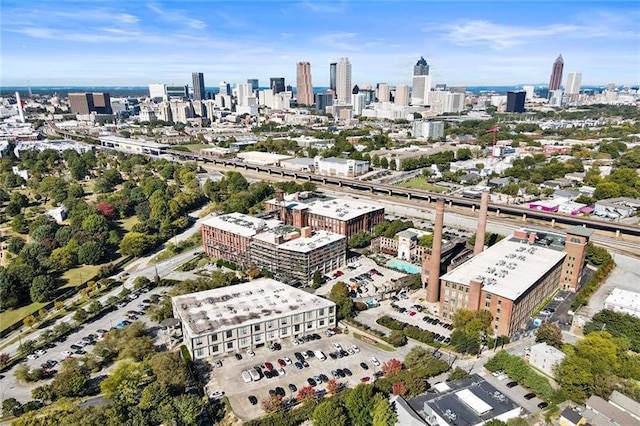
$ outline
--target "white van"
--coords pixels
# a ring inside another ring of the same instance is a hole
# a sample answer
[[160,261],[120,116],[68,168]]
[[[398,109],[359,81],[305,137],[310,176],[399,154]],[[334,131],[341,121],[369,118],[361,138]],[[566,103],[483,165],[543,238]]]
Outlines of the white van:
[[254,380],[251,374],[248,370],[244,370],[243,372],[242,370],[242,377],[245,383],[248,383]]
[[325,355],[322,351],[316,350],[314,353],[315,357],[321,361],[327,360]]
[[254,382],[260,380],[261,376],[259,372],[254,369],[250,369],[252,370],[249,370],[250,375]]

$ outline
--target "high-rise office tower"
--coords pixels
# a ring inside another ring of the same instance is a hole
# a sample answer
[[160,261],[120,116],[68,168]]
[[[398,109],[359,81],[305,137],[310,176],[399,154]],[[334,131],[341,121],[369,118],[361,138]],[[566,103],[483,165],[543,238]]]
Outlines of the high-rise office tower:
[[389,102],[390,100],[390,89],[388,84],[386,83],[379,83],[377,86],[377,94],[378,102],[382,103],[385,102]]
[[395,91],[395,96],[394,103],[399,106],[408,106],[409,104],[409,86],[407,85],[397,85]]
[[513,92],[509,91],[507,94],[507,101],[506,112],[512,112],[521,113],[525,112],[525,106],[526,92],[522,91],[517,92]]
[[219,94],[223,96],[226,95],[228,96],[232,94],[231,85],[225,81],[221,81],[219,85]]
[[193,93],[193,100],[205,100],[206,96],[204,80],[204,73],[198,73],[192,73]]
[[567,77],[567,81],[565,89],[565,93],[571,98],[575,98],[576,99],[580,92],[581,81],[582,75],[580,72],[570,72]]
[[332,106],[334,97],[333,93],[329,92],[325,93],[315,93],[315,102],[316,110],[323,112],[326,112],[326,106]]
[[71,112],[74,114],[89,114],[93,112],[100,114],[112,114],[110,95],[109,93],[98,92],[96,93],[69,93],[69,99]]
[[337,63],[330,63],[330,89],[334,91],[335,93],[336,89],[336,77]]
[[429,66],[424,58],[422,56],[414,67],[414,72],[412,84],[411,105],[428,105],[428,98],[432,82],[429,73]]
[[185,85],[172,83],[165,85],[165,89],[166,99],[171,100],[173,99],[178,100],[182,100],[188,98],[188,85]]
[[348,58],[344,57],[339,60],[336,69],[336,91],[338,103],[345,104],[351,104],[352,86],[352,68]]
[[563,69],[564,65],[563,59],[560,54],[554,62],[552,67],[552,71],[550,79],[549,88],[548,87],[549,92],[560,89],[562,80]]
[[275,78],[271,77],[273,78],[270,78],[270,87],[276,94],[279,93],[286,91],[285,83],[285,79],[280,77]]
[[297,98],[298,104],[307,105],[312,105],[314,101],[313,94],[313,89],[311,75],[310,62],[297,62],[297,83],[296,87],[297,93]]
[[254,96],[252,89],[252,85],[249,83],[242,83],[237,85],[237,104],[240,106],[245,106],[249,105],[249,98]]
[[426,61],[423,57],[419,57],[421,58],[419,59],[414,67],[414,71],[413,75],[415,76],[424,75],[429,75],[429,66]]
[[247,79],[247,83],[251,84],[252,90],[254,92],[258,91],[259,89],[259,80],[257,79]]
[[149,84],[149,95],[151,99],[158,99],[166,100],[166,97],[165,84],[156,83],[154,84]]

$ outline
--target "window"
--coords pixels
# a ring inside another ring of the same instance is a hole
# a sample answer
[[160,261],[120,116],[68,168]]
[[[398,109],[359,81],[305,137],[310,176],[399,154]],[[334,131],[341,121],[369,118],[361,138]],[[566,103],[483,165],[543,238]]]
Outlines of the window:
[[259,332],[261,328],[260,325],[261,324],[257,324],[255,325],[254,326],[254,332]]
[[485,307],[488,308],[490,307],[491,303],[490,301],[486,301],[485,303]]
[[197,338],[194,340],[194,344],[197,345],[202,345],[203,341],[202,343],[202,338]]
[[286,318],[282,318],[281,321],[281,325],[287,325],[288,322],[288,318],[284,317]]
[[319,324],[320,327],[325,325],[325,320],[321,320],[320,319]]
[[499,301],[497,302],[499,306],[501,305],[502,301],[501,300],[497,300]]
[[294,327],[294,331],[296,332],[300,331],[300,325],[295,325]]
[[218,334],[216,333],[212,335],[211,340],[214,341],[214,342],[218,340]]
[[330,314],[334,313],[334,307],[332,306],[330,307],[329,308],[329,312]]
[[196,349],[195,353],[197,357],[202,357],[204,354],[204,350],[201,348],[197,348],[199,349]]
[[309,329],[313,328],[313,322],[308,322],[307,325],[307,327],[305,328]]
[[244,346],[243,347],[248,345],[248,338],[242,338],[240,341],[240,346]]
[[322,309],[319,310],[319,316],[323,316],[325,315],[325,311],[323,307]]
[[280,335],[283,336],[287,335],[288,333],[288,329],[286,326],[285,328],[281,328],[280,331]]
[[218,352],[219,350],[219,345],[213,345],[212,348],[212,352]]
[[234,343],[232,340],[231,342],[227,342],[227,349],[233,349]]
[[226,336],[227,338],[231,338],[233,334],[232,330],[230,330],[226,332]]

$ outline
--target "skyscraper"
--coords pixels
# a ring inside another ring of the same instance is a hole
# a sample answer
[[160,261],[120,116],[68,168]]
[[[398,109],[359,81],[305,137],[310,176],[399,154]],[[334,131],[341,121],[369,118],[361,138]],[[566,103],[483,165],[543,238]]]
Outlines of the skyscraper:
[[298,104],[307,105],[312,105],[314,101],[313,94],[313,89],[311,76],[310,63],[308,62],[297,62],[297,83],[296,87],[297,93],[297,98]]
[[391,101],[390,100],[390,89],[388,84],[386,83],[379,83],[377,89],[377,94],[378,102],[382,103]]
[[336,89],[336,75],[337,63],[330,63],[330,89],[334,91],[335,93]]
[[344,57],[339,60],[336,69],[336,91],[338,103],[345,104],[351,104],[352,86],[352,68],[348,58]]
[[274,93],[280,93],[286,91],[285,83],[285,79],[281,77],[274,77],[270,78],[270,88],[273,89]]
[[417,62],[414,68],[412,86],[411,105],[426,105],[429,103],[428,98],[432,82],[429,73],[429,66],[424,58],[422,56]]
[[553,64],[552,71],[550,79],[549,88],[548,87],[549,92],[560,89],[562,80],[563,69],[564,65],[563,59],[560,54]]
[[526,92],[522,91],[514,92],[509,91],[507,94],[507,101],[506,112],[511,112],[522,113],[526,111],[524,107],[526,96]]
[[71,112],[74,114],[89,114],[93,112],[100,114],[112,114],[110,99],[110,94],[106,92],[98,92],[94,93],[68,93]]
[[570,72],[567,77],[567,81],[565,89],[565,93],[570,96],[577,96],[580,92],[581,81],[582,75],[580,72]]
[[219,94],[222,95],[230,95],[232,94],[231,85],[225,81],[221,81],[219,85]]
[[252,90],[254,93],[259,90],[259,80],[257,79],[247,79],[247,83],[251,84]]
[[205,100],[206,98],[205,86],[204,81],[204,77],[203,73],[198,73],[192,73],[193,91],[193,100]]
[[409,86],[407,85],[398,85],[395,90],[395,94],[394,103],[399,106],[408,106],[409,104]]

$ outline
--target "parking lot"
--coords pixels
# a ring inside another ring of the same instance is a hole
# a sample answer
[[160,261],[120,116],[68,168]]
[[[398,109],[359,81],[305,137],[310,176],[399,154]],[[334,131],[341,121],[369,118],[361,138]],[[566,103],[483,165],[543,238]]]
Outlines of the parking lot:
[[542,410],[537,406],[544,401],[537,396],[530,399],[525,399],[525,395],[531,393],[531,391],[518,384],[518,385],[511,387],[506,386],[512,381],[509,377],[503,378],[499,378],[492,375],[492,374],[488,372],[482,374],[486,380],[497,389],[528,411],[533,414],[534,414]]
[[[381,369],[382,364],[393,358],[401,359],[401,354],[383,352],[368,344],[360,341],[348,335],[340,334],[328,338],[323,332],[320,339],[296,345],[289,339],[281,343],[282,350],[272,351],[265,347],[256,349],[254,356],[248,356],[246,352],[241,353],[242,359],[238,360],[231,354],[227,358],[208,359],[213,366],[217,359],[222,360],[222,367],[213,369],[205,389],[209,395],[216,391],[225,391],[235,414],[244,421],[259,417],[264,414],[260,406],[260,401],[269,398],[269,390],[280,386],[285,392],[285,399],[296,396],[297,392],[290,391],[289,384],[293,384],[297,390],[308,385],[307,378],[324,374],[331,380],[333,371],[346,368],[353,372],[351,376],[336,378],[338,382],[350,387],[357,385],[365,376],[370,381],[374,380],[374,374]],[[267,362],[271,363],[275,368],[279,368],[278,359],[284,359],[287,356],[292,362],[284,367],[285,374],[272,378],[263,377],[256,381],[245,383],[241,375],[242,371],[251,369],[255,366],[262,366]],[[319,350],[325,354],[326,360],[322,361],[313,356],[304,360],[310,365],[299,370],[294,365],[297,360],[294,353],[309,351]],[[339,359],[333,359],[328,355],[337,350],[333,343],[338,343],[345,350],[356,344],[360,351]],[[249,395],[255,396],[258,402],[253,406],[249,401]],[[326,389],[326,382],[313,387],[317,390]],[[372,356],[379,360],[380,366],[375,366],[371,360]],[[364,369],[359,365],[364,361],[369,369]]]
[[[391,280],[401,278],[407,276],[404,273],[379,266],[371,259],[365,256],[359,256],[355,261],[328,275],[330,279],[316,291],[316,294],[321,295],[329,294],[333,285],[340,280],[348,284],[356,293],[357,298],[377,298],[378,293],[384,292],[392,288],[393,284]],[[380,274],[371,274],[365,279],[362,275],[376,269]],[[360,281],[360,284],[355,281]],[[357,291],[358,287],[361,290]]]

